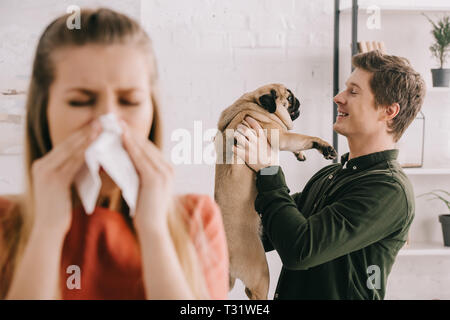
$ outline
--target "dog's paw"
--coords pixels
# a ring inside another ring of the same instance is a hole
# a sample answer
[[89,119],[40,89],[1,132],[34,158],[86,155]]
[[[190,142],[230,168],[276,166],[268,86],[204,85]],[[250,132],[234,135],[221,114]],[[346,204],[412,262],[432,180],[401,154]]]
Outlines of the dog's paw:
[[326,148],[324,148],[323,153],[324,158],[329,160],[334,159],[337,157],[337,153],[333,146],[329,146]]
[[318,142],[314,141],[313,144],[313,148],[317,149],[320,153],[321,152],[325,159],[329,160],[334,159],[337,157],[337,153],[333,146],[329,145],[328,143],[324,141],[320,141]]
[[306,159],[306,157],[303,152],[299,151],[300,152],[294,152],[294,154],[297,160],[300,161],[305,161]]

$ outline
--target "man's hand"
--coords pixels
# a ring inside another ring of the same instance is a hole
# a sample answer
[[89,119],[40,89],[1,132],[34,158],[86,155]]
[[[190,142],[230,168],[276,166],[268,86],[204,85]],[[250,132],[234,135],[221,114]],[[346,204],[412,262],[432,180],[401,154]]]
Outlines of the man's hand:
[[[247,116],[242,123],[238,125],[234,135],[237,143],[233,148],[233,152],[249,166],[253,170],[257,172],[263,168],[270,166],[279,164],[278,154],[278,150],[273,148],[272,147],[269,142],[265,131],[256,120],[248,116]],[[246,121],[250,127],[245,124]]]

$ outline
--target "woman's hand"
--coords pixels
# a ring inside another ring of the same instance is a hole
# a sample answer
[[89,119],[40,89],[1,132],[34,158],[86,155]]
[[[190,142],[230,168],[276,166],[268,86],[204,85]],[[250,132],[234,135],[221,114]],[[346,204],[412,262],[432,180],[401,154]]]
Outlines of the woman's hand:
[[70,188],[75,178],[76,173],[80,170],[85,158],[85,152],[88,147],[98,136],[101,131],[101,126],[98,121],[94,121],[74,133],[63,142],[55,147],[49,152],[41,158],[34,161],[31,168],[32,178],[32,188],[34,201],[35,215],[34,228],[40,232],[48,230],[55,231],[61,235],[65,235],[70,227],[72,206],[71,199],[71,192]]
[[134,219],[136,228],[145,230],[152,229],[159,230],[167,228],[167,213],[172,197],[172,189],[173,185],[174,171],[170,164],[167,163],[159,149],[147,138],[143,138],[135,137],[125,122],[121,121],[121,125],[123,130],[123,142],[125,147],[129,154],[139,176],[140,182],[139,192],[136,207],[135,217]]
[[72,208],[70,187],[78,171],[83,164],[85,151],[101,131],[100,123],[94,122],[76,132],[41,158],[33,162],[31,170],[32,178],[32,188],[34,204],[34,223],[21,260],[16,269],[6,299],[51,299],[60,298],[59,284],[62,249],[65,236],[71,224],[71,214]]
[[172,198],[172,189],[174,170],[164,159],[161,153],[153,143],[145,138],[134,137],[125,123],[121,122],[123,130],[123,142],[132,160],[140,178],[140,185],[134,221],[141,249],[143,269],[143,275],[147,299],[193,299],[193,293],[184,275],[169,229],[167,215]]
[[250,128],[242,123],[238,125],[234,135],[237,143],[233,148],[233,152],[249,166],[253,170],[256,172],[266,167],[274,165],[278,165],[278,150],[274,150],[270,144],[266,135],[263,129],[257,121],[248,116],[243,119],[247,122]]

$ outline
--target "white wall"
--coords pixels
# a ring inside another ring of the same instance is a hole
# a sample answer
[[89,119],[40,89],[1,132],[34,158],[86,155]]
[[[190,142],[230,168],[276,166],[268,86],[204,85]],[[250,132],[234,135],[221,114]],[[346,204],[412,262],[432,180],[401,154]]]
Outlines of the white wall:
[[[122,11],[141,21],[153,40],[159,66],[165,139],[165,156],[170,159],[172,148],[178,143],[170,138],[175,130],[185,128],[194,136],[194,121],[201,121],[202,133],[211,128],[215,128],[220,112],[245,92],[270,82],[281,82],[293,90],[301,102],[301,116],[295,123],[294,131],[317,136],[332,142],[332,86],[333,0],[235,0],[221,1],[217,0],[81,1],[0,1],[0,91],[11,89],[26,90],[36,41],[45,26],[57,15],[64,13],[69,4],[94,6],[103,5]],[[395,26],[393,19],[385,21],[392,29],[379,35],[395,53],[409,57],[420,72],[427,73],[428,53],[419,53],[421,47],[425,52],[429,44],[426,26],[418,27],[417,39],[406,39]],[[176,165],[177,193],[193,192],[213,195],[214,177],[214,165],[202,164]],[[306,163],[298,163],[290,153],[282,155],[282,165],[292,192],[300,191],[311,176],[328,163],[316,151],[306,151]],[[20,155],[0,156],[0,194],[20,192],[22,171]],[[448,154],[448,118],[439,117],[439,113],[448,115],[448,109],[442,104],[435,118],[429,119],[443,131],[441,143],[432,145],[433,137],[428,140],[436,152],[428,160],[438,159],[443,165],[448,159],[438,157]],[[440,240],[439,225],[431,221],[431,217],[415,219],[421,223],[412,225],[412,233],[428,239]],[[0,108],[12,110],[16,113],[22,112],[23,98],[0,95]],[[269,297],[272,298],[281,264],[277,254],[273,252],[268,255],[271,272],[271,288]],[[400,275],[406,274],[400,269],[393,279],[393,298],[400,297],[412,288],[404,286]],[[434,188],[437,182],[441,188],[448,188],[448,181],[426,178],[414,183],[420,191]],[[228,297],[236,299],[245,299],[242,284],[238,283]],[[428,208],[437,208],[438,204],[418,202],[418,212]],[[435,297],[449,297],[444,291],[434,288]],[[341,27],[343,36],[351,31],[344,21]],[[350,42],[343,39],[340,46],[344,48]],[[401,39],[406,40],[403,45],[395,46]],[[421,231],[428,225],[428,236]],[[415,41],[413,55],[411,41]],[[408,27],[405,32],[412,28],[404,18]],[[2,126],[0,122],[0,144]],[[209,144],[204,141],[203,149]],[[345,61],[340,65],[345,69]],[[345,49],[341,49],[343,58]]]

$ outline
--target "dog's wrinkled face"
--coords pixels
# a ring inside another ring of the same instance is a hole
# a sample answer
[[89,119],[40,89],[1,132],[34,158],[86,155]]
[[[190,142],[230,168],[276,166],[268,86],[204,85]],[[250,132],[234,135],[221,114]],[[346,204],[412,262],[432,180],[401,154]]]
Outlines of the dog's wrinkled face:
[[290,94],[287,99],[290,104],[288,108],[288,111],[292,121],[296,120],[299,117],[300,113],[300,103],[299,101],[289,89],[286,90],[290,93]]
[[258,100],[260,105],[270,113],[274,113],[277,111],[277,107],[284,108],[287,112],[292,122],[300,116],[300,103],[299,101],[290,90],[281,85],[273,85],[271,89],[269,94],[265,94],[260,96]]

